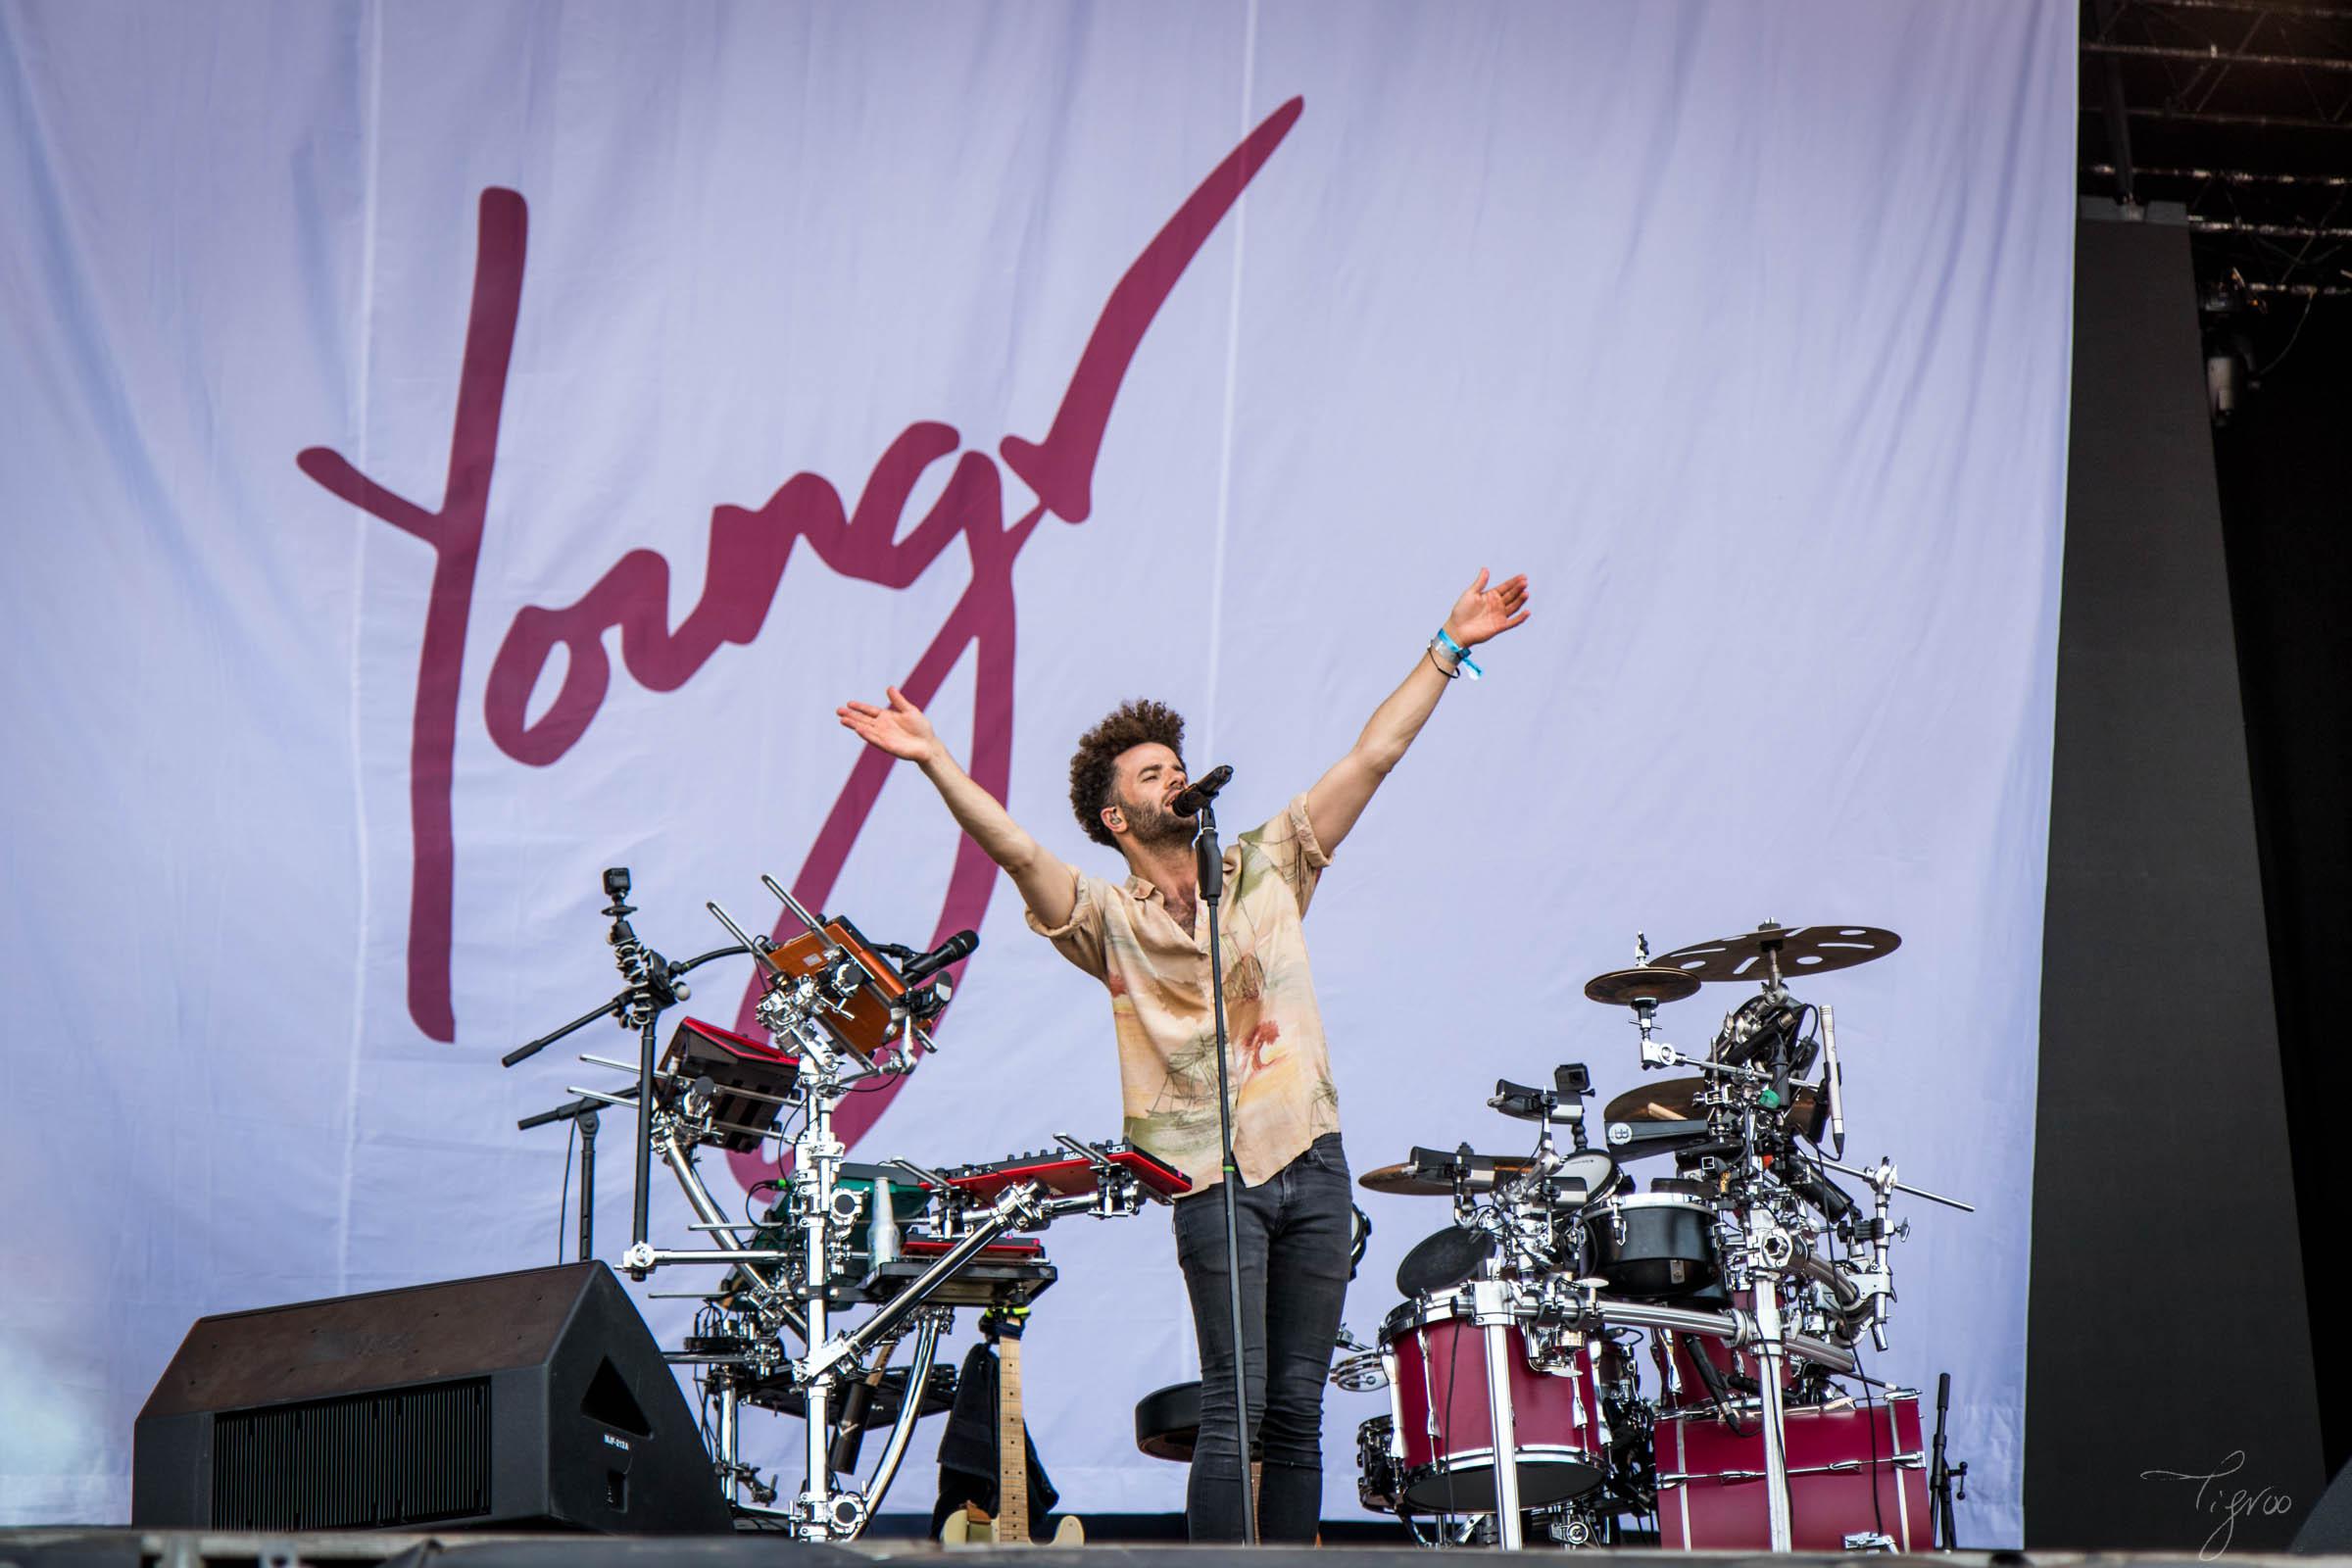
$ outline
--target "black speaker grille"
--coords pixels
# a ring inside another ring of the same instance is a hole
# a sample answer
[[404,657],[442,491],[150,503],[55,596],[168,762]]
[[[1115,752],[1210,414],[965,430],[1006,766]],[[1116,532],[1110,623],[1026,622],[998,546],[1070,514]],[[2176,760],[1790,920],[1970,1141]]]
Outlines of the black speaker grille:
[[488,1514],[491,1507],[491,1415],[489,1378],[477,1377],[382,1393],[345,1396],[217,1415],[213,1429],[212,1526],[218,1530],[306,1530],[393,1527]]

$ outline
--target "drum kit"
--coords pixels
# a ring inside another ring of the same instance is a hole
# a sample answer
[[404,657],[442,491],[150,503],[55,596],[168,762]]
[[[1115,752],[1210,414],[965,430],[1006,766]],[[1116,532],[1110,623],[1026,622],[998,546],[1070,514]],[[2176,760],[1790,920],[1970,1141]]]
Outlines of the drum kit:
[[[1890,1245],[1910,1229],[1890,1214],[1896,1193],[1966,1210],[1970,1206],[1897,1180],[1894,1163],[1845,1164],[1844,1106],[1834,1009],[1798,1000],[1788,983],[1878,959],[1900,946],[1886,929],[1765,924],[1751,932],[1652,956],[1638,937],[1634,964],[1592,978],[1586,997],[1632,1011],[1642,1068],[1679,1073],[1610,1100],[1598,1138],[1588,1125],[1589,1073],[1582,1063],[1558,1066],[1548,1088],[1499,1081],[1487,1104],[1537,1129],[1526,1155],[1423,1149],[1359,1178],[1369,1191],[1450,1199],[1453,1220],[1409,1250],[1396,1276],[1402,1300],[1383,1321],[1377,1346],[1340,1358],[1333,1381],[1356,1391],[1388,1387],[1390,1410],[1359,1429],[1359,1492],[1368,1509],[1397,1514],[1422,1543],[1523,1545],[1532,1530],[1567,1545],[1622,1542],[1648,1516],[1666,1547],[1732,1550],[1922,1549],[1951,1543],[1951,1498],[1967,1468],[1942,1459],[1948,1377],[1939,1385],[1934,1445],[1923,1442],[1919,1396],[1862,1376],[1859,1344],[1884,1349],[1894,1292]],[[1711,983],[1752,984],[1703,1054],[1687,1054],[1659,1038],[1658,1011]],[[1672,1170],[1642,1183],[1635,1167],[1652,1159]],[[1644,1388],[1641,1336],[1656,1382]]]
[[[1929,1445],[1917,1396],[1862,1377],[1857,1346],[1885,1348],[1893,1289],[1894,1194],[1968,1206],[1897,1180],[1893,1162],[1849,1166],[1834,1011],[1793,997],[1788,982],[1876,959],[1900,945],[1894,933],[1869,928],[1765,926],[1652,957],[1638,938],[1634,965],[1594,977],[1586,996],[1632,1011],[1642,1067],[1680,1073],[1609,1101],[1593,1136],[1584,1065],[1558,1066],[1547,1088],[1500,1080],[1487,1104],[1536,1129],[1525,1155],[1424,1149],[1360,1178],[1367,1190],[1450,1199],[1452,1221],[1409,1250],[1375,1346],[1344,1339],[1333,1381],[1353,1392],[1388,1389],[1390,1408],[1359,1431],[1360,1495],[1429,1544],[1620,1542],[1650,1516],[1663,1545],[1696,1549],[1912,1549],[1950,1540],[1951,1497],[1967,1467],[1943,1464],[1943,1393]],[[620,1266],[638,1281],[669,1267],[716,1269],[714,1286],[665,1295],[699,1301],[692,1334],[667,1358],[696,1369],[716,1481],[740,1522],[806,1540],[843,1542],[861,1535],[901,1467],[915,1422],[947,1398],[936,1350],[958,1306],[1016,1312],[1056,1278],[1033,1233],[1065,1216],[1126,1217],[1189,1191],[1189,1179],[1139,1148],[1055,1134],[1054,1150],[950,1170],[903,1159],[852,1164],[832,1120],[847,1096],[914,1070],[952,995],[949,967],[977,946],[967,931],[926,954],[867,939],[847,919],[814,914],[771,877],[760,880],[804,928],[783,943],[751,935],[715,903],[706,906],[733,942],[681,963],[662,958],[630,928],[627,871],[607,871],[609,940],[625,987],[606,1004],[506,1055],[508,1066],[608,1016],[638,1037],[636,1059],[579,1057],[634,1077],[525,1122],[571,1121],[581,1136],[580,1257],[593,1256],[593,1140],[600,1106],[637,1112],[632,1235]],[[690,995],[687,972],[728,955],[752,956],[761,975],[757,1037],[686,1017],[662,1046],[661,1015]],[[700,1178],[698,1152],[787,1149],[765,1215],[730,1215]],[[802,1479],[791,1501],[742,1454],[744,1410],[785,1411],[806,1423]],[[1715,982],[1755,984],[1698,1056],[1659,1039],[1658,1011]],[[648,1232],[654,1161],[676,1179],[706,1246],[657,1247]],[[889,1430],[868,1477],[856,1476],[864,1432]],[[1671,1161],[1643,1187],[1637,1165]]]
[[[654,1295],[700,1301],[692,1333],[668,1360],[696,1368],[716,1480],[741,1525],[833,1543],[859,1537],[897,1475],[917,1418],[946,1404],[935,1352],[958,1306],[1017,1311],[1056,1278],[1038,1242],[1023,1236],[1065,1216],[1125,1217],[1190,1190],[1184,1174],[1122,1141],[1092,1143],[1057,1133],[1053,1151],[943,1171],[905,1159],[854,1165],[833,1128],[843,1099],[912,1071],[936,1045],[927,1030],[953,995],[947,968],[977,946],[967,931],[926,954],[867,940],[849,920],[813,914],[772,877],[760,880],[805,928],[782,944],[751,935],[715,903],[705,906],[734,942],[679,963],[643,945],[628,922],[629,872],[605,872],[611,944],[625,989],[595,1010],[507,1054],[509,1067],[592,1022],[611,1016],[639,1037],[635,1062],[583,1054],[580,1060],[635,1075],[618,1090],[568,1088],[580,1100],[522,1123],[572,1120],[582,1135],[579,1256],[593,1256],[593,1140],[598,1106],[639,1110],[632,1237],[620,1266],[636,1280],[674,1266],[721,1271],[714,1288]],[[763,980],[754,1011],[765,1039],[686,1017],[662,1049],[660,1015],[689,996],[688,971],[729,955],[752,956]],[[776,1146],[789,1150],[764,1217],[730,1216],[696,1169],[699,1150],[749,1152]],[[790,1413],[806,1423],[802,1486],[788,1507],[773,1507],[779,1488],[742,1458],[740,1416],[746,1407]],[[649,1238],[650,1170],[656,1158],[668,1166],[696,1218],[688,1227],[715,1245],[662,1249]],[[889,1435],[868,1478],[855,1476],[864,1431],[888,1425]],[[888,1363],[909,1336],[912,1359],[903,1370]]]

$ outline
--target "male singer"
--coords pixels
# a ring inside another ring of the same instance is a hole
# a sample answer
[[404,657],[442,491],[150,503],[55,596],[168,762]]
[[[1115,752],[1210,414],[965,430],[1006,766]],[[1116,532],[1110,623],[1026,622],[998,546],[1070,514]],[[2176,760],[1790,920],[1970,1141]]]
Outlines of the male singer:
[[[1526,576],[1492,587],[1483,567],[1396,689],[1376,710],[1348,753],[1274,818],[1225,847],[1218,935],[1223,961],[1243,1298],[1243,1355],[1251,1428],[1262,1458],[1259,1534],[1266,1543],[1311,1543],[1321,1503],[1321,1403],[1343,1305],[1350,1246],[1350,1191],[1327,1054],[1300,924],[1322,870],[1386,775],[1398,763],[1450,682],[1478,668],[1467,652],[1528,618]],[[1195,1190],[1175,1205],[1174,1233],[1193,1309],[1202,1373],[1201,1419],[1187,1501],[1193,1541],[1238,1540],[1243,1534],[1226,1249],[1222,1213],[1217,1070],[1208,957],[1192,842],[1197,820],[1169,809],[1188,782],[1181,716],[1154,701],[1128,702],[1081,737],[1070,766],[1071,804],[1086,835],[1123,857],[1129,875],[1117,883],[1072,868],[1019,826],[949,755],[923,714],[894,687],[884,708],[853,701],[836,710],[842,723],[879,750],[919,764],[960,825],[1013,880],[1025,901],[1027,923],[1109,991],[1121,1073],[1126,1138],[1189,1175]]]

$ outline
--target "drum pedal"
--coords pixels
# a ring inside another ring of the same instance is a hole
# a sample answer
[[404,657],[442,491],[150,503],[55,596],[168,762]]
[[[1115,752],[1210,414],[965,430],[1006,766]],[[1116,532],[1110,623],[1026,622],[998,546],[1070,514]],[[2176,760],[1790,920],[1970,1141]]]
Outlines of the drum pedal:
[[1843,1535],[1843,1549],[1849,1552],[1875,1552],[1893,1553],[1897,1550],[1895,1541],[1891,1536],[1878,1532],[1856,1532]]

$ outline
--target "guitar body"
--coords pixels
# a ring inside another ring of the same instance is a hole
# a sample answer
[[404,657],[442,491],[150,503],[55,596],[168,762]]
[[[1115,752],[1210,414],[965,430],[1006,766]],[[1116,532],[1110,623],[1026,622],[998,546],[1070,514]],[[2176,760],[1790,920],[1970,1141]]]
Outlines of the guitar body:
[[[980,1327],[994,1339],[1000,1359],[998,1411],[999,1513],[993,1520],[974,1504],[950,1514],[942,1527],[941,1542],[946,1544],[1032,1544],[1028,1512],[1029,1483],[1021,1386],[1020,1343],[1026,1315],[1025,1309],[989,1312]],[[1071,1545],[1084,1544],[1083,1526],[1077,1518],[1063,1515],[1050,1544]]]
[[[940,1539],[946,1546],[997,1544],[997,1523],[983,1514],[976,1515],[969,1509],[951,1513],[943,1527]],[[1072,1516],[1062,1516],[1053,1538],[1047,1544],[1061,1546],[1084,1544],[1082,1521]]]

